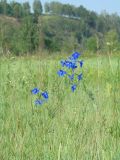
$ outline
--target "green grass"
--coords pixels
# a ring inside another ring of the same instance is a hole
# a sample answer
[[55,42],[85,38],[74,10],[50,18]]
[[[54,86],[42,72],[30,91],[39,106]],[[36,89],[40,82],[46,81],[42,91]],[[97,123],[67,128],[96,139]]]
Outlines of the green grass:
[[[119,61],[120,57],[113,57],[109,58],[104,56],[98,56],[100,57],[84,58],[85,63],[83,69],[84,78],[80,85],[77,89],[75,93],[72,94],[66,80],[60,78],[55,74],[60,67],[58,59],[57,60],[36,58],[37,57],[21,58],[1,58],[0,61],[0,160],[119,160],[120,158],[120,82],[120,63]],[[31,90],[35,87],[39,87],[43,90],[49,90],[49,102],[42,106],[34,107],[34,102],[35,96],[31,95]]]

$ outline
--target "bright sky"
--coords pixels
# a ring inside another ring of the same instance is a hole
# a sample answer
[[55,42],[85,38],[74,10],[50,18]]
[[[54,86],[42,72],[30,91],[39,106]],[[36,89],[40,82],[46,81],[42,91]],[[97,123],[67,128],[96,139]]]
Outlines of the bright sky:
[[[44,2],[58,1],[62,3],[67,3],[72,4],[76,6],[78,6],[82,5],[86,8],[90,10],[97,11],[95,12],[100,13],[105,10],[109,13],[111,14],[112,13],[116,13],[120,15],[120,0],[41,0],[42,4],[46,3]],[[31,5],[33,2],[33,0],[18,0],[16,1],[22,2],[29,1]]]

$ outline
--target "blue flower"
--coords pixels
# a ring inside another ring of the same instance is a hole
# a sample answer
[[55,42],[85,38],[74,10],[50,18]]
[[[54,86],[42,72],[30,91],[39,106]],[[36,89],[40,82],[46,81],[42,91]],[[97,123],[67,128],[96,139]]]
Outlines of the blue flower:
[[71,86],[71,89],[73,93],[76,89],[77,85],[75,84]]
[[82,79],[83,75],[82,72],[79,76],[78,74],[78,80],[80,81]]
[[[79,60],[78,58],[80,57],[81,53],[76,52],[75,51],[72,55],[65,60],[61,60],[60,62],[62,67],[66,67],[66,71],[62,70],[60,70],[56,73],[61,77],[62,77],[66,75],[67,77],[67,79],[68,77],[70,81],[69,81],[71,85],[72,82],[71,89],[73,93],[76,89],[77,87],[77,84],[74,84],[76,80],[80,81],[81,80],[83,76],[82,73],[78,74],[75,72],[75,69],[78,68],[79,64],[82,69],[83,64],[84,64],[83,60]],[[71,69],[69,70],[68,71],[67,73],[67,68],[68,69]]]
[[42,92],[42,96],[47,100],[49,97],[48,96],[48,92],[46,91],[44,92]]
[[68,75],[69,79],[72,80],[74,79],[74,74],[70,75]]
[[77,68],[77,67],[76,63],[74,63],[70,61],[65,61],[65,66],[70,69],[70,68],[73,69]]
[[70,69],[72,65],[72,62],[71,62],[67,60],[65,62],[65,66]]
[[79,58],[80,54],[81,53],[76,52],[72,54],[71,59],[71,60],[75,60]]
[[66,61],[62,60],[60,62],[63,68],[65,66],[65,62]]
[[72,63],[71,68],[73,69],[77,68],[77,67],[76,63]]
[[35,89],[31,90],[32,94],[37,94],[41,91],[37,88],[33,88]]
[[83,61],[82,60],[78,63],[80,63],[80,67],[84,66],[83,65]]
[[56,73],[61,77],[63,77],[66,73],[66,71],[62,70],[60,70]]
[[34,105],[42,105],[43,103],[43,101],[38,99],[37,100],[36,99],[34,103],[36,104]]

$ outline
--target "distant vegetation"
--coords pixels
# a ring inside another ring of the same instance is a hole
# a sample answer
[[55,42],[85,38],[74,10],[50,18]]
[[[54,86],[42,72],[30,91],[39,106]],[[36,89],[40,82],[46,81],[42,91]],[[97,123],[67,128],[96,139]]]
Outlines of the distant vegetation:
[[116,53],[120,51],[120,17],[116,14],[109,15],[109,14],[105,12],[98,15],[97,13],[88,10],[82,6],[75,7],[75,6],[68,4],[64,4],[57,2],[45,3],[44,7],[45,13],[43,13],[43,6],[39,0],[34,0],[32,7],[33,12],[31,12],[31,8],[29,2],[19,3],[14,1],[9,3],[5,0],[1,0],[0,3],[0,54],[3,55],[10,53],[16,55],[33,54],[39,51],[47,50],[49,53],[56,52],[63,52],[63,51],[67,52],[75,50],[81,50],[88,51],[92,53],[108,53],[106,52],[112,53]]

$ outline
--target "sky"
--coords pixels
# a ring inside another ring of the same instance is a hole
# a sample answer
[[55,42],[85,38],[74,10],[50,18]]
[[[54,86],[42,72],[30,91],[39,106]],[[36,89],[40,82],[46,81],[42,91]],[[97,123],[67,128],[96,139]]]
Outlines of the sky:
[[[45,2],[58,1],[62,3],[66,3],[73,4],[73,5],[78,6],[82,5],[89,10],[92,10],[98,13],[100,13],[106,10],[107,12],[111,14],[114,13],[118,13],[116,14],[120,15],[120,0],[41,0],[42,4],[44,5]],[[33,0],[16,0],[19,2],[23,2],[28,1],[31,5],[33,2]]]

